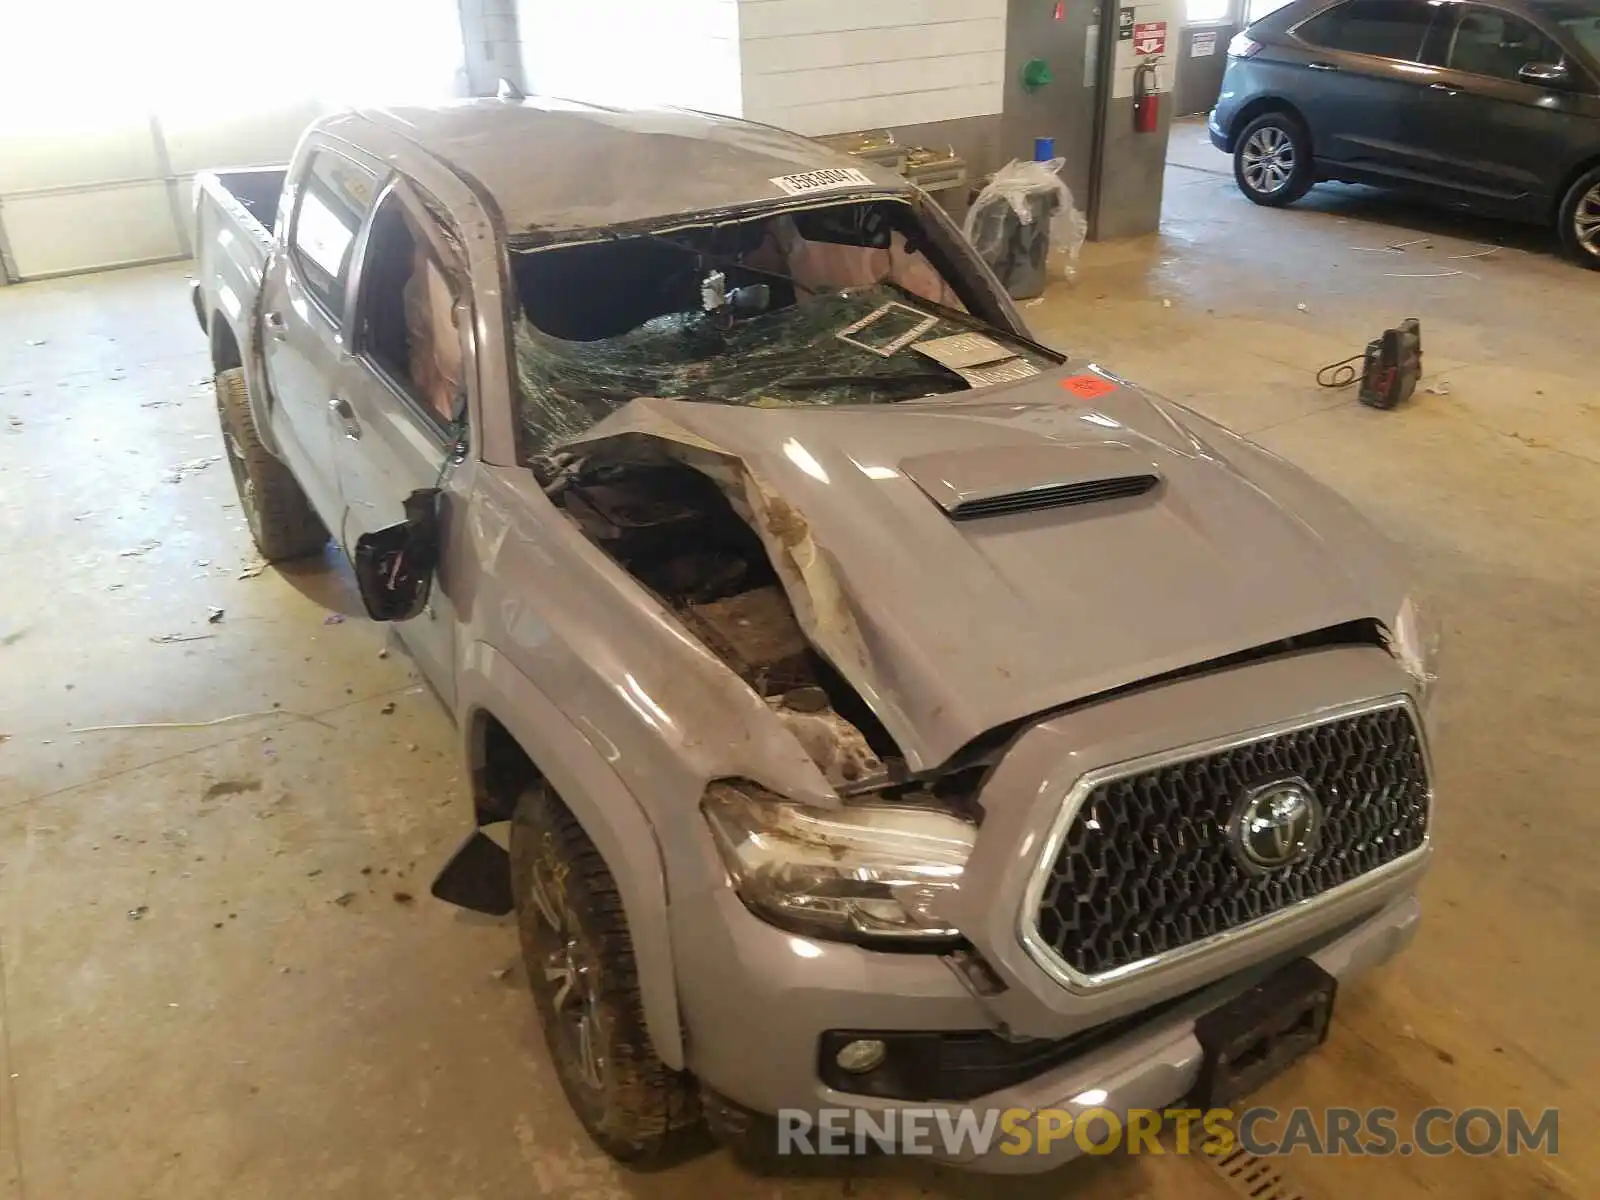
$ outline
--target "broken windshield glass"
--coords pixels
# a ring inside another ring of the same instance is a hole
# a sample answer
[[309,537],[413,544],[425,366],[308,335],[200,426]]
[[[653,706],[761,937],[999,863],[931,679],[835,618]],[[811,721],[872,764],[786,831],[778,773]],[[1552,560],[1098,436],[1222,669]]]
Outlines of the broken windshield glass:
[[541,457],[638,396],[651,396],[761,407],[887,403],[966,389],[975,382],[945,355],[919,352],[917,346],[964,334],[994,348],[989,359],[1008,361],[1024,375],[1053,368],[1058,360],[960,313],[924,302],[888,284],[876,284],[808,298],[800,303],[727,326],[702,312],[657,316],[625,334],[592,341],[564,341],[536,328],[524,317],[517,320],[514,335],[525,453]]

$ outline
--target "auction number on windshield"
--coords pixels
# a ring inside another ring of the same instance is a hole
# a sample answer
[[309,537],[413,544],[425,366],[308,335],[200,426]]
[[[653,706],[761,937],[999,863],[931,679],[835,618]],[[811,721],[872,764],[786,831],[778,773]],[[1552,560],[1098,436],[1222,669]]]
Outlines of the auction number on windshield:
[[871,186],[872,180],[860,170],[851,168],[837,168],[818,170],[772,178],[771,182],[784,192],[791,196],[848,187]]

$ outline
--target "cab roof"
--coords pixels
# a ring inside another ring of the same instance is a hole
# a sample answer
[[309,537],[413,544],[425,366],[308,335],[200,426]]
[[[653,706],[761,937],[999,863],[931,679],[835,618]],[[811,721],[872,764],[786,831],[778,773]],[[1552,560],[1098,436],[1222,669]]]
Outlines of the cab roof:
[[557,240],[567,234],[790,201],[795,196],[773,180],[819,171],[852,170],[851,181],[819,190],[817,195],[844,200],[853,195],[909,194],[913,188],[895,172],[774,127],[682,109],[616,109],[545,97],[464,101],[438,106],[367,110],[361,115],[404,136],[486,190],[499,209],[508,235],[517,240]]

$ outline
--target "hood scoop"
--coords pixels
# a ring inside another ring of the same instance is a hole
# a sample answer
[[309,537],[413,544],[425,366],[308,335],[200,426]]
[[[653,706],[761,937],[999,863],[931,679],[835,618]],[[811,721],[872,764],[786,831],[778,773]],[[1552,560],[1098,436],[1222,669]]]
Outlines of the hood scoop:
[[899,469],[955,521],[1031,512],[1142,495],[1155,487],[1162,478],[1152,462],[1129,445],[1118,442],[1079,444],[996,446],[915,457],[901,461]]

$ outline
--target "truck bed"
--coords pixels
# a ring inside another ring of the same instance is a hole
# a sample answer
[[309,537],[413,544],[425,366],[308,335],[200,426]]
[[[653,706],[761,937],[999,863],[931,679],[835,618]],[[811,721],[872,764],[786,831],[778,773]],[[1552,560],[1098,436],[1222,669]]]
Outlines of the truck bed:
[[284,169],[252,169],[220,172],[200,172],[195,181],[195,276],[194,301],[197,319],[210,338],[218,367],[244,366],[248,375],[254,366],[256,303],[273,244],[272,232],[278,201],[288,172]]
[[288,170],[280,168],[262,168],[209,173],[209,177],[218,189],[235,200],[267,232],[274,226],[278,202]]

